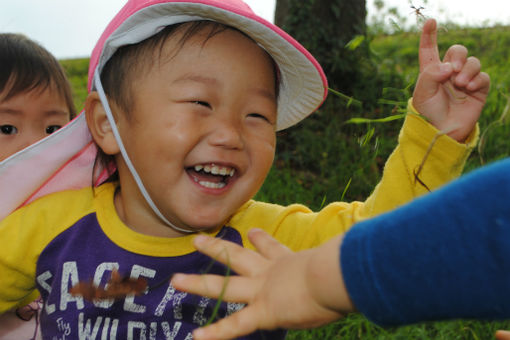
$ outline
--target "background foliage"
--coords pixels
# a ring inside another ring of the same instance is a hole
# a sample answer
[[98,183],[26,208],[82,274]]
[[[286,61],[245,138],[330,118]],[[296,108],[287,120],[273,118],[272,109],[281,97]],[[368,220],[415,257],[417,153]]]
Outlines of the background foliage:
[[[353,49],[362,48],[369,52],[359,60],[358,71],[371,76],[362,77],[359,89],[368,89],[373,97],[359,99],[354,92],[347,97],[330,94],[322,108],[297,126],[279,133],[277,156],[266,183],[257,195],[257,199],[282,204],[301,202],[316,210],[328,202],[342,199],[348,201],[365,199],[379,180],[384,162],[395,145],[401,124],[401,120],[376,124],[347,124],[348,120],[355,117],[382,118],[405,110],[407,100],[411,96],[418,71],[417,55],[419,36],[417,29],[411,30],[398,29],[397,19],[390,34],[375,23]],[[475,150],[469,159],[466,171],[510,155],[510,126],[505,109],[508,103],[510,82],[510,30],[506,27],[480,28],[474,29],[440,25],[439,46],[442,54],[454,43],[464,44],[470,52],[481,60],[484,70],[490,74],[492,81],[492,89],[480,120],[480,126],[483,133],[481,141],[482,148]],[[396,328],[385,329],[375,326],[359,315],[352,315],[337,323],[315,330],[290,332],[289,339],[444,339],[489,339],[497,328],[510,329],[510,322],[505,321],[501,323],[457,320],[448,322],[426,323]],[[72,82],[77,107],[82,108],[86,93],[88,59],[61,60]]]

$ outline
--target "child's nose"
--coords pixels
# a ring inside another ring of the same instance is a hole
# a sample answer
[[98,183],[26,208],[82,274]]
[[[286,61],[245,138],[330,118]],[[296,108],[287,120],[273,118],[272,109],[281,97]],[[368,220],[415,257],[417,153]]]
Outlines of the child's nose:
[[229,119],[217,119],[214,124],[211,125],[211,133],[209,138],[209,142],[213,145],[222,147],[230,149],[242,149],[244,146],[244,140],[242,131],[241,124]]

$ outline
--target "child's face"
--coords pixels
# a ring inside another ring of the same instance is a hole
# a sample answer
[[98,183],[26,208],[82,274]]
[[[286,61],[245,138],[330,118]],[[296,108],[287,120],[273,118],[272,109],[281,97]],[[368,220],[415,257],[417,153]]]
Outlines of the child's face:
[[42,91],[38,88],[28,92],[22,92],[6,100],[2,99],[6,96],[6,91],[0,92],[0,161],[56,131],[70,120],[70,113],[64,98],[59,95],[57,91],[52,90],[50,86]]
[[[138,79],[131,89],[135,104],[128,116],[124,114],[118,115],[118,127],[128,153],[152,198],[162,213],[176,226],[188,228],[211,228],[222,224],[243,204],[255,195],[261,186],[272,164],[275,148],[276,101],[274,68],[270,56],[252,41],[240,33],[229,29],[212,37],[204,45],[204,35],[200,34],[187,41],[181,49],[178,42],[179,36],[170,38],[165,44],[159,65],[156,61],[151,70]],[[132,178],[121,158],[116,156],[121,184],[120,198],[125,204],[129,200],[137,200],[138,209],[144,209],[147,213],[138,213],[136,217],[153,215],[155,229],[146,228],[142,232],[165,236],[174,236],[174,231],[157,219],[140,195]],[[127,224],[135,228],[144,228],[148,223],[138,223],[129,217],[129,213],[118,212]]]

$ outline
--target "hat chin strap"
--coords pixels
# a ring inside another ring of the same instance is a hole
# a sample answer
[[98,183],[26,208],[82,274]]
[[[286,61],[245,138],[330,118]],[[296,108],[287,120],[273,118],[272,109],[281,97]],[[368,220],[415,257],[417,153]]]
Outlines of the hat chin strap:
[[107,99],[102,86],[98,70],[96,67],[94,78],[94,83],[107,116],[109,122],[121,152],[121,154],[139,189],[146,201],[154,212],[163,222],[176,231],[184,233],[193,233],[202,230],[190,230],[178,227],[169,221],[160,211],[152,200],[135,168],[130,160],[119,133],[114,119]]

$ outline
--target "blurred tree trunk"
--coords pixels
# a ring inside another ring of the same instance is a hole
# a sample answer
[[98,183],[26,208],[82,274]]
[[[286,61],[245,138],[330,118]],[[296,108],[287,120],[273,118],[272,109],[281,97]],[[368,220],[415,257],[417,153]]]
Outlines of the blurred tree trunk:
[[276,0],[275,23],[295,38],[311,52],[322,66],[328,78],[330,87],[349,95],[360,95],[360,86],[364,81],[361,76],[363,72],[362,60],[368,56],[368,44],[362,44],[355,49],[346,48],[346,44],[358,36],[364,36],[366,32],[366,0]]
[[[331,157],[340,154],[351,154],[354,160],[358,156],[354,150],[360,150],[358,137],[360,130],[356,124],[344,124],[354,111],[357,117],[361,112],[364,117],[372,118],[371,114],[377,115],[378,107],[377,98],[381,97],[382,83],[378,74],[378,61],[372,57],[366,36],[367,30],[366,22],[366,0],[276,0],[275,23],[297,40],[312,53],[322,66],[329,82],[329,87],[361,102],[361,107],[356,104],[349,106],[349,101],[344,98],[339,98],[331,93],[319,111],[295,126],[279,132],[275,164],[283,169],[292,169],[293,174],[310,180],[310,188],[317,182],[327,183],[330,176],[325,162]],[[353,176],[353,170],[345,166],[345,173],[335,173],[333,178],[342,178],[343,183],[349,183]],[[372,163],[369,170],[356,170],[356,176],[363,178],[362,182],[371,176],[377,165]]]

